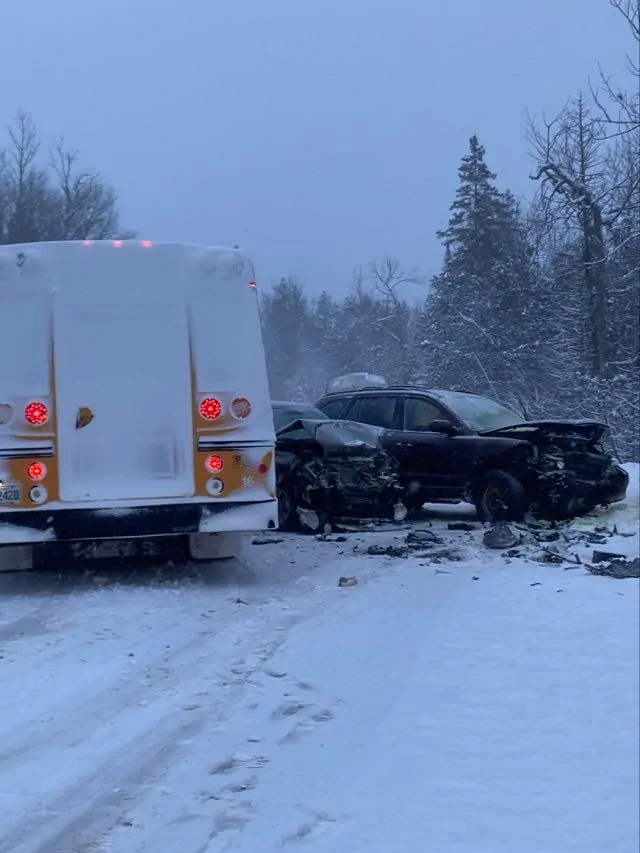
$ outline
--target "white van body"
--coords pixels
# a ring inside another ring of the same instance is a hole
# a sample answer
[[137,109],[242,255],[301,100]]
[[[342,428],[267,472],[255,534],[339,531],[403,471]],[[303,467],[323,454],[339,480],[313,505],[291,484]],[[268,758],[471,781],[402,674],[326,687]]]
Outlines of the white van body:
[[277,522],[275,479],[275,438],[253,265],[244,251],[182,244],[129,241],[86,241],[0,246],[0,311],[3,352],[0,361],[0,545],[56,540],[85,540],[191,534],[196,555],[207,551],[201,534],[276,528]]

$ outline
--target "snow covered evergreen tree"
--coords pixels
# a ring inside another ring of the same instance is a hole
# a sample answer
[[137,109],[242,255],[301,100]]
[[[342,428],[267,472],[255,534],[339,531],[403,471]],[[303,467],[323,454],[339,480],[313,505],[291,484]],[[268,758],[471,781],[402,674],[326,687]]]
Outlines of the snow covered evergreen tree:
[[525,375],[530,374],[538,356],[538,332],[544,307],[540,304],[542,296],[536,289],[535,270],[524,221],[514,197],[509,193],[501,193],[494,185],[496,176],[486,164],[484,148],[474,135],[459,168],[460,184],[453,202],[448,227],[437,233],[445,248],[444,270],[432,280],[431,290],[425,304],[423,323],[424,381],[433,386],[474,390],[511,402],[527,394]]

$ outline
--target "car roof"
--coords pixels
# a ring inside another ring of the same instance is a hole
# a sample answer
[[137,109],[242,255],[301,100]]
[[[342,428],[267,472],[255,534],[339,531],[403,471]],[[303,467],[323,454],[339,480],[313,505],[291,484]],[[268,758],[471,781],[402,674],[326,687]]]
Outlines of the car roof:
[[460,390],[454,391],[443,389],[431,389],[423,387],[410,385],[389,385],[383,388],[378,387],[374,388],[360,388],[326,393],[319,399],[324,399],[330,397],[346,397],[358,394],[367,395],[373,394],[378,395],[383,395],[390,391],[402,391],[411,393],[433,395],[433,396],[457,394],[468,396],[484,396],[475,392]]
[[306,402],[294,401],[290,401],[272,400],[271,404],[273,408],[316,408],[315,404]]

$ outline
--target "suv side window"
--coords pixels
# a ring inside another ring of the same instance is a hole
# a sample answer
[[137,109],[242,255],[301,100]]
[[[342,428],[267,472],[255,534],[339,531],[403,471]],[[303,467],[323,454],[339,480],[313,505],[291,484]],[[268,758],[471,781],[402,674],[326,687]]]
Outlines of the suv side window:
[[322,404],[321,410],[331,419],[339,418],[341,413],[345,406],[345,399],[334,399]]
[[405,399],[404,424],[404,429],[408,431],[429,431],[431,423],[435,420],[439,420],[443,419],[448,420],[440,409],[432,401],[412,396]]
[[391,396],[381,396],[376,395],[371,397],[361,397],[357,419],[359,422],[381,427],[387,429],[393,429],[395,425],[396,398]]

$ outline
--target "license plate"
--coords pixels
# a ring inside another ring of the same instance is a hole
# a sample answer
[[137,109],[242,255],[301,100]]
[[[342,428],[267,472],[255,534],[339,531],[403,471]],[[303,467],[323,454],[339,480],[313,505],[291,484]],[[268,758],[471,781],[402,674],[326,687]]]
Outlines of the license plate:
[[21,487],[17,484],[2,484],[0,487],[0,505],[10,505],[19,504],[21,501]]

